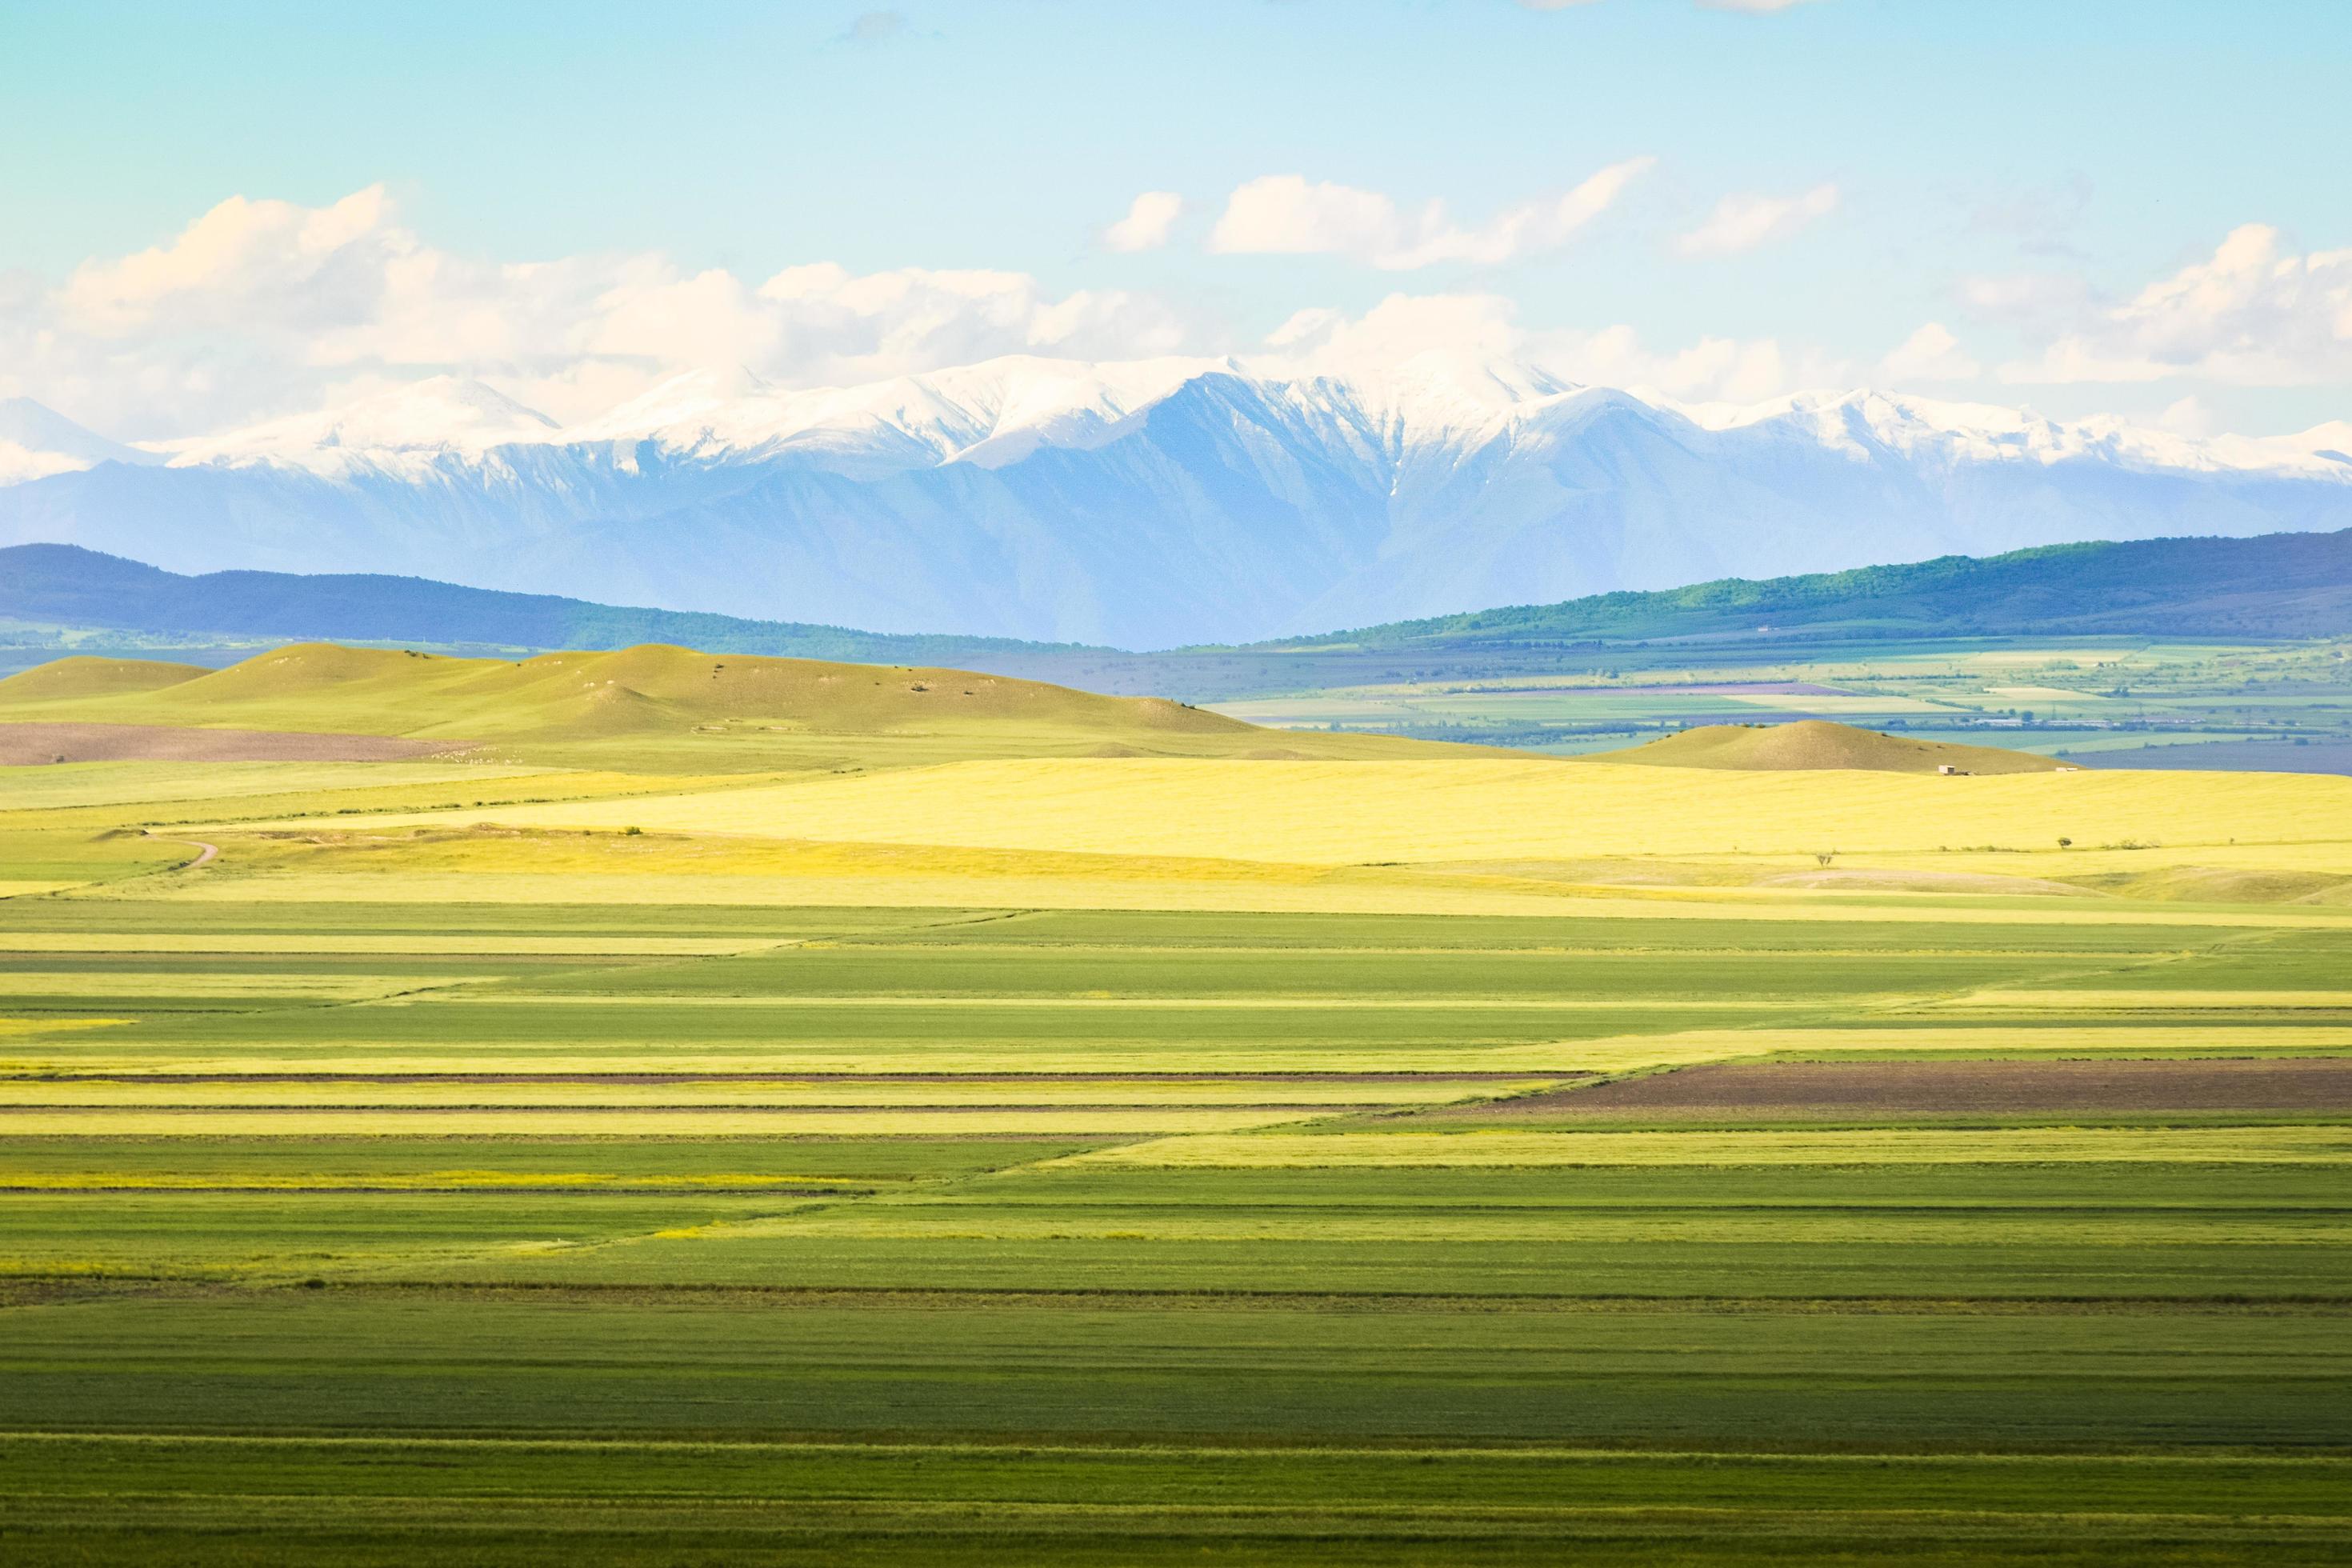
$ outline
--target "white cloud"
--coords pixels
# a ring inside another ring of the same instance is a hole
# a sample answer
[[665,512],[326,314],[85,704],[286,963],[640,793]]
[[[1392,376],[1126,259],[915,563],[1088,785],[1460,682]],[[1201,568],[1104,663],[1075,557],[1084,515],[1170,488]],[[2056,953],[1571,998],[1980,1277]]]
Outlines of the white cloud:
[[1417,359],[1464,371],[1497,362],[1532,366],[1568,382],[1616,387],[1681,401],[1750,403],[1806,387],[1843,384],[1850,380],[1850,366],[1810,349],[1786,347],[1776,340],[1704,337],[1682,348],[1656,350],[1645,345],[1633,327],[1620,325],[1596,330],[1527,330],[1518,323],[1514,302],[1494,294],[1413,295],[1392,294],[1359,318],[1330,309],[1299,311],[1266,340],[1264,366],[1297,374],[1345,374]]
[[478,377],[562,420],[589,416],[680,370],[744,368],[783,385],[870,380],[1018,352],[1122,359],[1190,348],[1199,329],[1157,297],[1116,289],[1056,294],[1022,272],[905,268],[859,275],[832,265],[790,268],[758,284],[719,268],[689,273],[657,253],[578,256],[523,264],[465,257],[430,246],[402,226],[383,189],[373,186],[323,207],[234,198],[208,211],[171,241],[125,257],[89,260],[53,289],[16,274],[0,276],[0,396],[21,394],[59,405],[112,436],[145,438],[203,433],[319,407],[325,400],[442,373]]
[[2155,422],[2158,427],[2174,434],[2195,438],[2208,437],[2216,433],[2216,421],[2212,412],[2196,396],[2192,395],[2175,401],[2161,411]]
[[2076,324],[2045,345],[2040,356],[2002,366],[2003,379],[2018,383],[2147,382],[2187,375],[2240,386],[2311,385],[2352,378],[2352,249],[2295,255],[2285,250],[2278,229],[2251,223],[2230,232],[2210,259],[2186,267],[2119,303],[2093,303],[2085,288]]
[[1225,254],[1328,254],[1343,256],[1388,270],[1409,270],[1447,261],[1496,265],[1559,247],[1612,204],[1656,160],[1643,155],[1604,167],[1565,193],[1515,205],[1483,225],[1467,228],[1452,221],[1443,202],[1431,202],[1409,218],[1387,195],[1331,183],[1312,183],[1296,174],[1263,176],[1234,190],[1209,239],[1210,251]]
[[1751,403],[1808,388],[1845,385],[1853,378],[1843,361],[1811,347],[1784,344],[1775,338],[1740,339],[1705,335],[1685,348],[1658,351],[1645,345],[1633,327],[1622,325],[1590,333],[1557,332],[1542,335],[1538,350],[1546,364],[1574,379],[1691,402]]
[[1102,240],[1107,248],[1124,254],[1159,249],[1169,242],[1175,224],[1184,209],[1183,197],[1173,192],[1150,191],[1136,195],[1126,216],[1103,230]]
[[[393,247],[365,243],[381,233],[390,204],[383,186],[373,184],[324,208],[304,208],[289,203],[231,197],[200,217],[169,243],[110,261],[84,263],[58,293],[58,305],[70,322],[97,335],[123,337],[165,312],[209,310],[230,312],[257,300],[292,291],[320,301],[365,289]],[[355,247],[367,251],[353,266]]]
[[1519,358],[1528,340],[1516,322],[1514,305],[1500,297],[1484,294],[1391,295],[1359,317],[1336,309],[1312,309],[1297,312],[1265,341],[1270,354],[1262,362],[1267,369],[1297,374],[1349,374],[1435,353],[1465,363]]
[[1979,375],[1982,366],[1961,348],[1956,336],[1940,322],[1924,323],[1881,362],[1880,374],[1892,384],[1969,380]]
[[1676,247],[1685,256],[1728,255],[1745,252],[1787,237],[1836,208],[1841,195],[1835,184],[1823,184],[1796,196],[1778,197],[1757,194],[1736,194],[1723,197],[1705,224],[1680,237]]

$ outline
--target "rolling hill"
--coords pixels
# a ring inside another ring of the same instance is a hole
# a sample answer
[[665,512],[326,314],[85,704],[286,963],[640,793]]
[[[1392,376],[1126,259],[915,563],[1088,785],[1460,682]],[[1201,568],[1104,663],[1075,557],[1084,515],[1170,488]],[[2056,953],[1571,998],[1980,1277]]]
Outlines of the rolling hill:
[[2065,771],[2071,764],[2021,752],[1899,737],[1827,721],[1809,720],[1780,724],[1701,725],[1626,750],[1591,754],[1595,763],[1763,772],[1830,770],[1936,773],[1947,769],[1972,775]]
[[781,765],[811,761],[933,761],[965,755],[1374,756],[1423,754],[1429,746],[1382,738],[1278,732],[1163,699],[1108,696],[969,671],[708,654],[655,644],[606,652],[563,652],[509,662],[316,643],[289,646],[223,668],[71,657],[0,681],[0,723],[81,724],[387,737],[467,745],[624,748],[635,762],[653,757],[723,768],[739,762]]

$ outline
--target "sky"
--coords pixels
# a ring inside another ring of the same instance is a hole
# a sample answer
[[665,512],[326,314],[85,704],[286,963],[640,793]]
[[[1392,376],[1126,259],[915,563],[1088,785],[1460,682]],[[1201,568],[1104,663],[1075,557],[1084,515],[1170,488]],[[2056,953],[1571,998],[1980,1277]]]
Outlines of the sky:
[[0,0],[0,387],[124,440],[199,435],[330,406],[435,374],[473,375],[562,422],[587,418],[684,369],[740,370],[789,385],[858,382],[1016,353],[1092,359],[1232,354],[1266,369],[1348,373],[1438,347],[1693,403],[1860,386],[2079,417],[2111,413],[2189,434],[2283,434],[2352,416],[2352,5],[2341,0],[1231,0],[762,5],[125,4]]

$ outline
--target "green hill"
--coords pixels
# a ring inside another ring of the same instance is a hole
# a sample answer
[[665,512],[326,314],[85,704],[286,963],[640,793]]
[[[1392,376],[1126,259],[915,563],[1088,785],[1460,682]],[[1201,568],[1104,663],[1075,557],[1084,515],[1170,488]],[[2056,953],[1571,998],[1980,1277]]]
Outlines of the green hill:
[[51,702],[67,703],[156,691],[211,674],[211,670],[202,666],[161,661],[78,656],[41,665],[0,682],[8,702],[18,704]]
[[916,762],[982,755],[1408,755],[1428,747],[1386,738],[1274,731],[1164,699],[1109,697],[1043,683],[940,668],[895,667],[723,655],[650,644],[610,652],[562,652],[512,662],[314,643],[289,646],[216,671],[136,661],[68,658],[0,681],[0,721],[75,722],[383,736],[533,748],[590,748],[600,761],[714,766],[880,761]]
[[1666,591],[1613,593],[1549,605],[1504,607],[1255,645],[1258,649],[1461,650],[1570,640],[1645,638],[1816,629],[1880,637],[2097,634],[2288,638],[2352,632],[2352,531],[2245,538],[2189,538],[2048,546],[1983,558],[1948,556],[1922,563],[1760,580],[1722,579]]
[[1934,773],[1948,766],[1959,773],[1984,774],[2059,771],[2070,765],[2040,756],[2000,749],[1909,739],[1824,721],[1802,721],[1781,725],[1703,725],[1628,750],[1591,754],[1588,761],[1629,764],[1753,771],[1849,770]]

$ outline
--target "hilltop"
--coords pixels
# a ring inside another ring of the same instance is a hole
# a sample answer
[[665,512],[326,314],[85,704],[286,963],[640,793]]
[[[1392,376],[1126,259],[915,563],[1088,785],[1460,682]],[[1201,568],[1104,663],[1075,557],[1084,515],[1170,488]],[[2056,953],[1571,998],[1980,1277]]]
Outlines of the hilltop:
[[1801,721],[1781,725],[1702,725],[1628,750],[1593,754],[1588,762],[1745,771],[1849,770],[1933,773],[1945,767],[1974,775],[2060,771],[2070,764],[2020,752],[1903,738],[1826,721]]
[[154,692],[213,673],[207,667],[173,662],[79,656],[43,664],[0,681],[0,701],[12,705],[82,702],[92,700]]
[[974,755],[1370,756],[1412,753],[1428,748],[1391,739],[1278,732],[1164,699],[1114,697],[971,671],[708,654],[660,644],[502,661],[315,643],[291,645],[218,670],[132,660],[68,658],[0,681],[0,721],[366,736],[503,746],[625,748],[635,763],[661,752],[701,765],[854,760],[931,761]]

